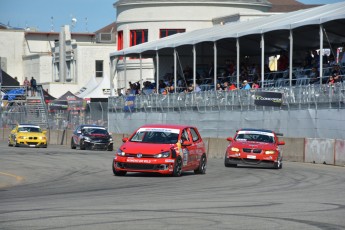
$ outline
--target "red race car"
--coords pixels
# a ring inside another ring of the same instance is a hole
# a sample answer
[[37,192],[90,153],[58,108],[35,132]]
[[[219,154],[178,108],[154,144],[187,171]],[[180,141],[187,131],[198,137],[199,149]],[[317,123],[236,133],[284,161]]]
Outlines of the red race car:
[[282,134],[276,133],[272,131],[268,130],[260,129],[243,129],[235,131],[237,132],[233,139],[230,137],[226,139],[230,142],[226,150],[224,163],[225,167],[235,167],[239,164],[262,165],[270,166],[274,168],[278,169],[282,168],[282,154],[281,150],[280,145],[285,145],[285,141],[279,141],[277,136],[282,136]]
[[196,127],[180,125],[174,125],[157,124],[153,125],[145,125],[136,130],[129,138],[123,138],[122,142],[124,142],[115,155],[112,165],[113,173],[117,176],[124,176],[128,172],[145,172],[165,174],[169,174],[173,176],[181,176],[182,172],[194,170],[194,173],[199,174],[205,174],[207,159],[205,145]]

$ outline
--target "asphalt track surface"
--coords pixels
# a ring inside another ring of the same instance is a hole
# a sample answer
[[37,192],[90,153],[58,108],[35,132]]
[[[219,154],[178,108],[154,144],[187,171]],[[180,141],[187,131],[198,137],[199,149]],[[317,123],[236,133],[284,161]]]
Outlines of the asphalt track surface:
[[45,149],[7,147],[6,143],[0,143],[0,229],[99,229],[158,229],[163,230],[186,229],[190,230],[237,229],[345,229],[345,167],[285,162],[282,170],[250,167],[224,168],[223,159],[209,159],[206,175],[195,175],[191,172],[185,173],[180,178],[147,174],[131,173],[124,177],[117,177],[112,174],[111,165],[114,152],[72,150],[64,146],[49,146]]

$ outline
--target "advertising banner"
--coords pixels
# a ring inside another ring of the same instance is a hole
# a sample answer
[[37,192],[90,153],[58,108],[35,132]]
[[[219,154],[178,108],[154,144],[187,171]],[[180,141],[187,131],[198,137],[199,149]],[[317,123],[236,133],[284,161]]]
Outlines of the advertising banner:
[[254,104],[258,106],[271,106],[280,107],[282,104],[282,93],[278,92],[256,92],[255,95],[255,99]]

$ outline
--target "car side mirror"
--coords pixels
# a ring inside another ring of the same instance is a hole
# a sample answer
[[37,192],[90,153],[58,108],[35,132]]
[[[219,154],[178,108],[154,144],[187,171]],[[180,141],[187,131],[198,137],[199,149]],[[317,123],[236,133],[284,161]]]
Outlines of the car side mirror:
[[128,141],[130,139],[128,137],[124,137],[123,139],[122,137],[122,142],[124,143]]
[[82,132],[79,130],[76,132],[79,134]]
[[231,137],[228,137],[226,140],[230,142],[234,141],[235,140]]
[[41,132],[44,134],[46,134],[48,132],[45,130]]
[[285,142],[284,141],[280,141],[279,140],[278,145],[285,145]]
[[182,144],[182,146],[188,146],[192,145],[192,142],[190,141],[183,141]]

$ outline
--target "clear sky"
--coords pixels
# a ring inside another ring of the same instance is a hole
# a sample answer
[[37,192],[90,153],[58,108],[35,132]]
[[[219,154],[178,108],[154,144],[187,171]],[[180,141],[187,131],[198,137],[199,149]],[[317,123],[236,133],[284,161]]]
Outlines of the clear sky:
[[[60,31],[60,27],[67,24],[72,25],[72,18],[76,18],[77,22],[71,31],[78,32],[93,32],[115,21],[116,19],[116,12],[112,4],[118,0],[0,0],[0,23],[16,27],[24,28],[29,27],[36,27],[40,31],[45,31],[47,32],[52,30],[56,31]],[[345,0],[298,0],[301,2],[307,4],[324,4],[345,1]]]
[[60,27],[67,24],[71,25],[73,16],[77,21],[73,29],[76,32],[93,32],[106,26],[116,20],[116,11],[112,4],[118,0],[0,0],[0,23],[11,26],[23,28],[30,27],[35,27],[39,29],[39,31],[51,31],[53,22],[54,31],[60,31]]

